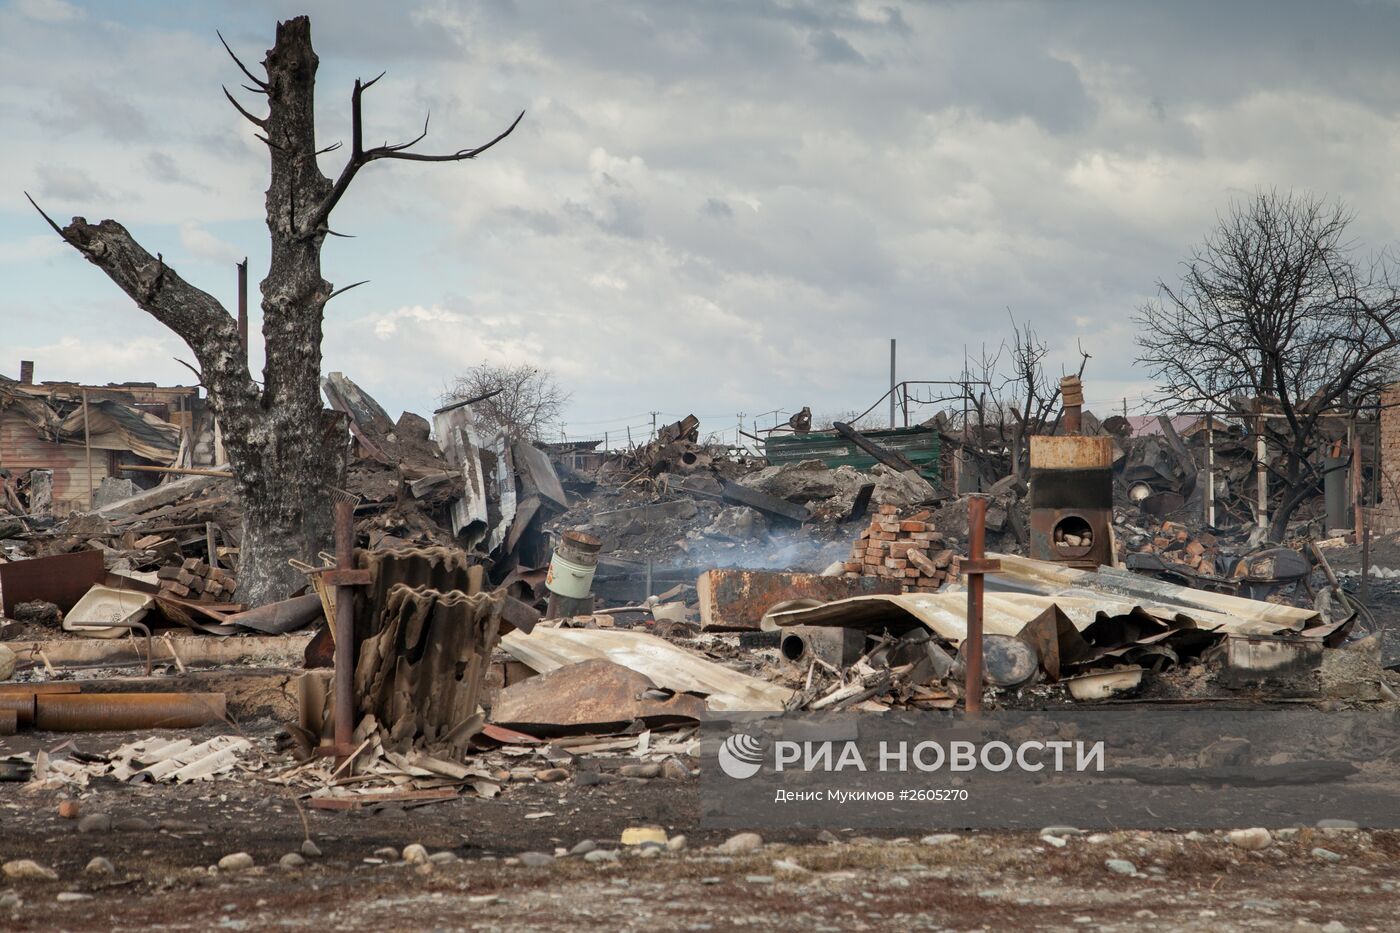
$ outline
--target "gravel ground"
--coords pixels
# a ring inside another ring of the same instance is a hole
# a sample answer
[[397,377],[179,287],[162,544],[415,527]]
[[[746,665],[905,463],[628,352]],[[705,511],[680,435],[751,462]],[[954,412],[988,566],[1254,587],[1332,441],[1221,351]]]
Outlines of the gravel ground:
[[[1222,834],[1121,832],[1098,834],[963,833],[924,837],[933,827],[912,828],[900,839],[798,830],[767,834],[759,847],[723,848],[728,834],[700,831],[695,781],[640,780],[604,785],[546,784],[513,786],[497,800],[464,799],[410,810],[338,813],[300,812],[287,790],[256,775],[180,787],[95,782],[80,795],[82,815],[108,814],[116,825],[87,831],[57,812],[63,793],[0,783],[0,863],[27,858],[56,873],[55,879],[0,878],[0,930],[251,930],[293,928],[349,930],[469,929],[474,930],[912,930],[1393,930],[1394,887],[1400,883],[1400,833],[1306,829],[1276,832],[1261,851],[1241,849]],[[686,836],[685,848],[649,855],[618,845],[623,829],[657,825],[671,838]],[[321,852],[293,868],[278,865],[285,854],[300,851],[308,835]],[[54,736],[32,735],[7,740],[9,749],[57,745]],[[103,751],[131,738],[119,734],[83,739],[87,750]],[[403,861],[403,848],[416,843],[439,860],[425,865]],[[219,870],[216,863],[237,851],[250,855],[253,868]],[[588,840],[609,855],[549,857]],[[84,869],[97,856],[112,863],[112,874],[91,874]]]

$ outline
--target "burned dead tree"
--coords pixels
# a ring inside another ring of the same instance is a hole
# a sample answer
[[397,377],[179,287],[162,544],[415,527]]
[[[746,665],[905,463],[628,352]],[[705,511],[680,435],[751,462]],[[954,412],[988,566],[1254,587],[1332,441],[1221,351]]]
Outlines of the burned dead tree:
[[1395,377],[1400,339],[1400,268],[1391,254],[1363,255],[1346,234],[1352,216],[1344,206],[1307,195],[1268,191],[1234,204],[1187,261],[1179,285],[1158,284],[1159,296],[1137,313],[1139,357],[1158,381],[1162,410],[1236,416],[1265,438],[1271,454],[1264,462],[1284,492],[1269,516],[1268,538],[1281,542],[1294,511],[1321,489],[1328,419],[1351,417],[1374,406],[1380,386]]
[[269,272],[261,284],[265,356],[261,386],[252,378],[234,317],[211,295],[190,284],[140,244],[114,219],[92,224],[79,216],[63,229],[49,219],[54,229],[133,299],[139,307],[176,333],[193,351],[222,432],[243,514],[238,600],[256,605],[283,598],[305,582],[301,574],[288,566],[288,558],[310,559],[329,546],[331,525],[330,489],[338,485],[345,469],[345,425],[339,416],[323,410],[319,386],[324,309],[332,298],[354,285],[336,289],[321,276],[321,250],[333,211],[360,170],[373,161],[388,159],[429,162],[454,162],[472,159],[510,134],[523,116],[486,144],[435,156],[411,151],[428,131],[405,143],[366,148],[363,141],[362,96],[380,78],[355,82],[351,97],[352,135],[349,157],[334,183],[319,170],[316,157],[339,148],[340,142],[318,150],[315,133],[314,94],[318,59],[311,42],[309,17],[278,22],[275,43],[262,63],[266,75],[259,77],[228,50],[249,83],[243,87],[266,98],[267,116],[256,116],[225,89],[225,95],[242,116],[256,126],[270,157],[270,183],[266,193],[266,220],[271,243]]
[[[1011,317],[1013,340],[999,345],[995,352],[983,351],[979,359],[969,361],[964,368],[963,378],[969,390],[966,402],[971,409],[969,419],[976,418],[976,430],[965,424],[966,449],[982,464],[991,467],[990,482],[1009,474],[1023,480],[1029,472],[1029,437],[1039,434],[1055,434],[1059,426],[1061,383],[1047,374],[1044,362],[1051,349],[1029,322],[1019,323]],[[1073,375],[1082,376],[1090,356],[1081,347],[1079,365]],[[970,394],[970,386],[977,383],[985,385],[987,390],[979,396]]]
[[550,371],[528,364],[506,365],[488,363],[478,365],[456,379],[442,399],[444,405],[465,401],[472,401],[474,418],[478,425],[488,430],[501,430],[515,440],[545,441],[548,430],[558,424],[559,418],[571,394],[560,387]]

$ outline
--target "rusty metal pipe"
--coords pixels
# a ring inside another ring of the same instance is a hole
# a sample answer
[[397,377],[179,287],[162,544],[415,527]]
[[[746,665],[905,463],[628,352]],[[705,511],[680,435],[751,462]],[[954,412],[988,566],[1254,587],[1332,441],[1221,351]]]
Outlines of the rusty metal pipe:
[[47,682],[21,683],[0,684],[0,696],[6,696],[20,694],[69,694],[82,692],[80,684],[70,681],[51,681]]
[[986,499],[980,496],[972,496],[968,502],[969,556],[972,569],[967,573],[968,585],[967,629],[963,652],[966,676],[965,685],[965,711],[970,714],[980,714],[982,691],[984,578],[978,567],[985,556]]
[[13,735],[17,733],[18,729],[18,718],[15,710],[10,710],[0,709],[0,735]]
[[226,698],[224,693],[81,693],[77,694],[41,694],[36,697],[35,728],[46,731],[68,732],[87,731],[119,731],[166,728],[192,728],[224,719],[226,711]]
[[[350,755],[354,725],[354,610],[353,606],[354,592],[352,586],[338,585],[335,589],[334,704],[333,712],[334,740],[338,756]],[[337,570],[348,570],[354,567],[354,500],[347,497],[337,496],[334,502],[334,536]]]
[[15,693],[0,694],[0,716],[12,713],[16,715],[17,722],[22,725],[29,725],[34,722],[36,702],[35,693]]

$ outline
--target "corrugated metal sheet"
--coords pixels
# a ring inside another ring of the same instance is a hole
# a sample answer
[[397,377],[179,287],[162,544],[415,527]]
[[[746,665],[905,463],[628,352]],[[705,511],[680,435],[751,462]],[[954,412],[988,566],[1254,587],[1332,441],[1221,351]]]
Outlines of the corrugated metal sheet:
[[[1297,632],[1320,619],[1315,611],[1189,589],[1110,568],[1093,571],[1074,570],[1063,565],[1012,556],[988,554],[1001,559],[1004,573],[988,576],[984,605],[984,631],[995,634],[1016,635],[1023,626],[1051,607],[1058,607],[1079,631],[1101,619],[1143,613],[1174,628],[1186,627],[1243,634],[1275,634],[1288,631]],[[876,595],[851,598],[813,608],[773,614],[776,625],[833,624],[856,628],[907,627],[922,624],[947,641],[959,644],[966,635],[967,593],[952,591],[933,594]]]
[[55,514],[62,515],[73,510],[88,510],[90,490],[96,487],[109,473],[109,452],[94,449],[92,456],[92,470],[90,479],[83,446],[46,441],[40,438],[31,424],[17,410],[0,411],[0,466],[15,473],[34,468],[53,470],[53,498]]
[[512,632],[501,638],[501,646],[508,653],[537,672],[544,673],[573,663],[602,658],[646,675],[657,685],[680,692],[694,692],[706,695],[708,708],[713,711],[781,711],[793,691],[724,667],[652,635],[623,630],[549,628],[538,626],[529,634]]
[[[867,470],[875,465],[876,460],[834,432],[811,432],[807,434],[770,434],[765,440],[765,456],[772,465],[818,459],[831,468],[848,465],[860,470]],[[940,434],[931,428],[915,427],[894,429],[861,431],[864,436],[885,449],[898,452],[914,463],[926,475],[935,476],[939,474]]]

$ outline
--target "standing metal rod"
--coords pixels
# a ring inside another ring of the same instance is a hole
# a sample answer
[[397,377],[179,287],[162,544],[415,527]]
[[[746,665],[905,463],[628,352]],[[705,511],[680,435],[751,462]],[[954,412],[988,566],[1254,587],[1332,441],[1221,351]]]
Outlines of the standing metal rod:
[[[334,741],[338,756],[350,754],[354,724],[353,681],[354,649],[354,631],[353,586],[337,585],[335,590],[334,707]],[[354,567],[354,500],[349,498],[337,496],[334,502],[334,535],[337,569],[343,571]]]
[[983,496],[973,496],[968,499],[969,556],[960,566],[967,579],[968,604],[966,637],[961,648],[966,676],[964,695],[965,711],[971,715],[980,715],[983,683],[983,628],[984,574],[1000,572],[1000,560],[986,560],[985,555],[985,532],[987,501]]
[[248,356],[248,261],[246,257],[242,262],[236,263],[237,271],[238,298],[237,309],[237,323],[243,355],[246,363]]
[[896,338],[890,338],[890,379],[889,404],[889,425],[891,429],[895,428],[896,394]]
[[92,452],[90,440],[88,394],[86,388],[81,390],[84,436],[87,482],[89,489],[89,509],[94,508],[95,492],[93,481]]

